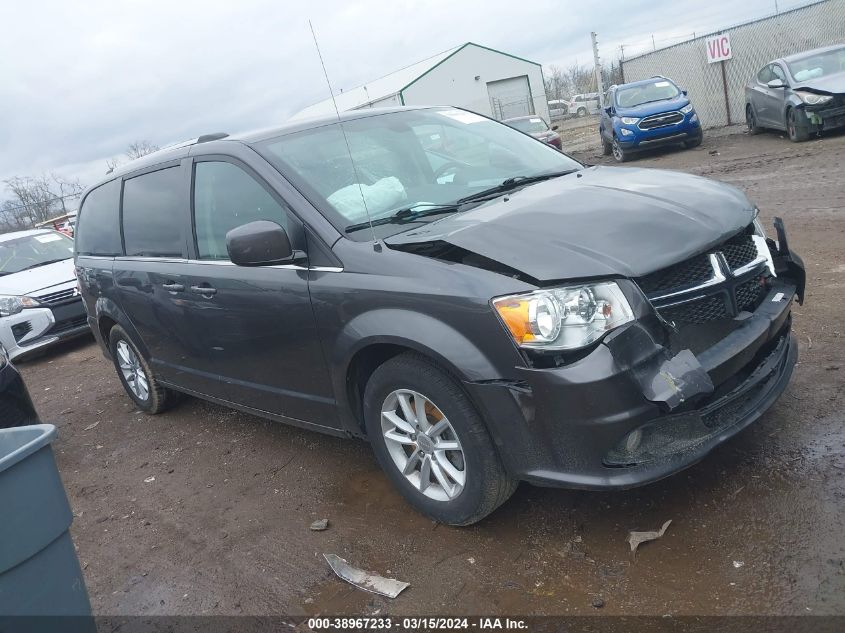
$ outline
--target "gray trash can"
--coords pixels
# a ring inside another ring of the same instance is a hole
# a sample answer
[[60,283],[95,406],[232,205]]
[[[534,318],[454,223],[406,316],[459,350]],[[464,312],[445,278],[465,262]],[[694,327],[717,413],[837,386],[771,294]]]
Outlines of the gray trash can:
[[54,618],[62,618],[61,630],[95,631],[90,604],[81,570],[69,532],[73,516],[54,459],[51,443],[57,434],[55,426],[46,424],[0,429],[0,630],[13,623],[11,630],[37,630],[41,625],[50,626],[58,624]]

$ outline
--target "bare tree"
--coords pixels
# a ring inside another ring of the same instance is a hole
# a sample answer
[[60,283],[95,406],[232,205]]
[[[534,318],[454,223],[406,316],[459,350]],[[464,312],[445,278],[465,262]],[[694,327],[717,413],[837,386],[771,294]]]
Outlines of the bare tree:
[[161,148],[147,140],[140,140],[134,142],[129,145],[125,153],[129,159],[136,159],[159,150]]
[[559,67],[555,65],[550,65],[548,71],[548,75],[545,79],[545,87],[547,99],[551,100],[553,99],[558,100],[571,95],[569,90],[568,79],[564,71]]
[[7,229],[18,229],[31,227],[35,224],[66,213],[74,207],[74,201],[80,197],[84,188],[77,179],[68,179],[56,174],[43,175],[35,177],[23,177],[17,176],[3,181],[10,196],[0,207],[0,226]]
[[575,62],[565,71],[567,80],[572,90],[576,93],[585,93],[595,91],[595,81],[593,69],[586,67]]
[[[152,153],[161,149],[156,145],[147,140],[139,140],[130,143],[124,154],[130,161]],[[107,174],[113,171],[123,163],[122,157],[118,156],[106,160]]]

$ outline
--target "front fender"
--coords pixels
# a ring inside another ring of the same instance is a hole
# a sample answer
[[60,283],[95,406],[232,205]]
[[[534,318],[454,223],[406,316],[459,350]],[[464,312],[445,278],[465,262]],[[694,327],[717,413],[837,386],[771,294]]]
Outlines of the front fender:
[[508,368],[520,363],[518,355],[502,330],[500,345],[491,340],[489,353],[482,350],[479,346],[449,324],[432,316],[413,311],[395,308],[384,308],[362,313],[346,323],[336,338],[329,355],[334,393],[343,411],[354,411],[347,389],[347,379],[352,361],[358,353],[370,346],[381,344],[398,345],[418,352],[442,366],[462,381],[469,382],[499,379],[505,376]]

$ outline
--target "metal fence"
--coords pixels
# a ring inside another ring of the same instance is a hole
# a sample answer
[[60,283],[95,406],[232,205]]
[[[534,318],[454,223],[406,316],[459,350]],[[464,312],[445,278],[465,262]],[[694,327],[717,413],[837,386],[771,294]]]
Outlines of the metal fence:
[[[767,61],[790,54],[827,45],[845,43],[845,0],[823,0],[817,3],[786,11],[776,15],[722,30],[653,52],[623,61],[623,81],[630,82],[658,75],[669,77],[689,92],[704,127],[716,127],[744,121],[745,100],[744,87]],[[723,62],[707,63],[706,38],[718,33],[730,34],[732,58]]]

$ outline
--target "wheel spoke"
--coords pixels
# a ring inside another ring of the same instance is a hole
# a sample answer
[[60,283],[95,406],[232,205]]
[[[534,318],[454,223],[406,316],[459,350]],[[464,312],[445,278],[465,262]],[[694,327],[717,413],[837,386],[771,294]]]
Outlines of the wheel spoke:
[[422,463],[420,471],[420,482],[419,487],[421,491],[425,491],[429,486],[431,482],[430,478],[431,474],[432,461],[430,455],[425,455],[422,459]]
[[449,482],[438,461],[433,460],[431,464],[431,470],[438,482],[449,498],[453,498],[455,491],[455,486]]
[[412,426],[419,423],[416,419],[410,403],[410,397],[408,393],[399,393],[397,396],[402,412],[406,421]]
[[416,448],[408,459],[402,471],[405,476],[409,475],[415,471],[416,467],[420,460],[422,453]]
[[435,438],[439,435],[450,428],[452,428],[447,418],[445,417],[440,420],[434,425],[426,432],[430,437]]
[[411,445],[415,444],[414,440],[409,436],[400,432],[396,429],[393,429],[384,433],[385,439],[404,445]]
[[413,434],[416,430],[412,423],[407,422],[401,418],[393,411],[384,411],[382,414],[382,418],[390,423],[397,429],[408,434]]
[[430,426],[427,419],[426,408],[426,399],[418,394],[414,394],[415,415],[416,421],[422,430],[427,432],[427,431]]
[[117,347],[117,351],[120,358],[121,364],[124,364],[130,367],[132,363],[129,355],[129,351],[128,346],[121,342]]
[[438,451],[460,451],[461,449],[459,442],[455,440],[441,440],[435,443],[435,449]]
[[442,451],[435,451],[434,457],[445,473],[448,477],[458,484],[462,486],[465,484],[465,473],[457,469],[448,459]]

